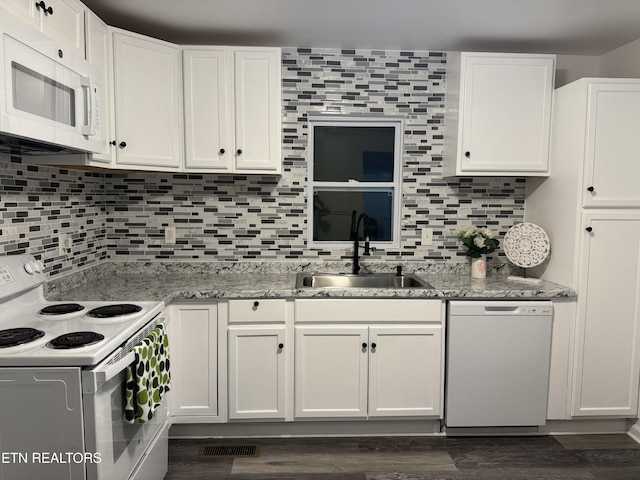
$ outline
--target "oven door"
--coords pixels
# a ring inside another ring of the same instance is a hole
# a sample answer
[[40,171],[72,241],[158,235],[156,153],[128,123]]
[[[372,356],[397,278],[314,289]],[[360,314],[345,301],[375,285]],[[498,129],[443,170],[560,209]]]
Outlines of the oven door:
[[[87,480],[129,479],[135,469],[140,470],[140,463],[147,456],[154,458],[158,456],[149,451],[150,446],[161,451],[166,450],[168,421],[167,414],[167,396],[163,398],[162,405],[156,410],[152,419],[146,423],[128,423],[124,420],[126,369],[135,358],[129,353],[119,360],[113,361],[122,352],[116,352],[96,367],[83,372],[82,378],[86,452],[100,454],[100,462],[87,465]],[[160,474],[157,478],[162,478],[166,472],[168,459],[164,454],[164,464],[154,465]]]

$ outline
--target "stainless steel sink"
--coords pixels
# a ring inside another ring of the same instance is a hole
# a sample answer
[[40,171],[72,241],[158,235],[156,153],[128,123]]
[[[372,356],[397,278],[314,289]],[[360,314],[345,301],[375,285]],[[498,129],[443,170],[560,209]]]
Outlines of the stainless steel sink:
[[385,288],[390,289],[413,288],[434,288],[429,283],[412,274],[406,274],[399,276],[393,273],[353,274],[309,273],[304,272],[297,274],[295,288]]

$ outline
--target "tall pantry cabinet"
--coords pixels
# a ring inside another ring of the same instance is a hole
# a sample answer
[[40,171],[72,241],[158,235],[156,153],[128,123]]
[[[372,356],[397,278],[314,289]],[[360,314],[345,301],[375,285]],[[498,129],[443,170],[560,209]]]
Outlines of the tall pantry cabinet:
[[577,301],[570,310],[574,341],[570,348],[568,394],[568,417],[636,417],[638,413],[638,396],[640,369],[640,202],[640,79],[584,78],[559,88],[555,91],[551,148],[551,176],[546,179],[533,179],[527,183],[525,220],[542,226],[549,235],[553,249],[548,263],[541,268],[542,278],[570,286],[577,290]]

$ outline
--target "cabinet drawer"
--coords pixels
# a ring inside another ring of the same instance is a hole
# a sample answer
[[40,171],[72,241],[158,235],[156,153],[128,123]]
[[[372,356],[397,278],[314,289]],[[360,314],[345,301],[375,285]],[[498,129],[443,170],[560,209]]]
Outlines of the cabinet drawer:
[[229,323],[258,323],[262,322],[269,323],[284,323],[286,319],[286,301],[283,299],[247,299],[243,300],[230,300],[228,304],[229,306]]
[[306,322],[333,322],[342,321],[357,322],[374,322],[378,321],[391,322],[401,321],[406,322],[442,322],[442,300],[406,299],[300,299],[295,301],[295,323]]

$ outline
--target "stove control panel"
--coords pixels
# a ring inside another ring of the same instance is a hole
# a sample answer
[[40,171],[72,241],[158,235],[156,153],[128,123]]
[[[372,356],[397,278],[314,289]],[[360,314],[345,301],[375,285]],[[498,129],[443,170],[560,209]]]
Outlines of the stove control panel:
[[8,256],[0,256],[0,289],[0,300],[6,297],[10,297],[38,286],[44,282],[45,277],[43,263],[30,255],[10,255]]
[[4,285],[8,283],[14,282],[15,280],[9,268],[5,266],[0,266],[0,285]]

